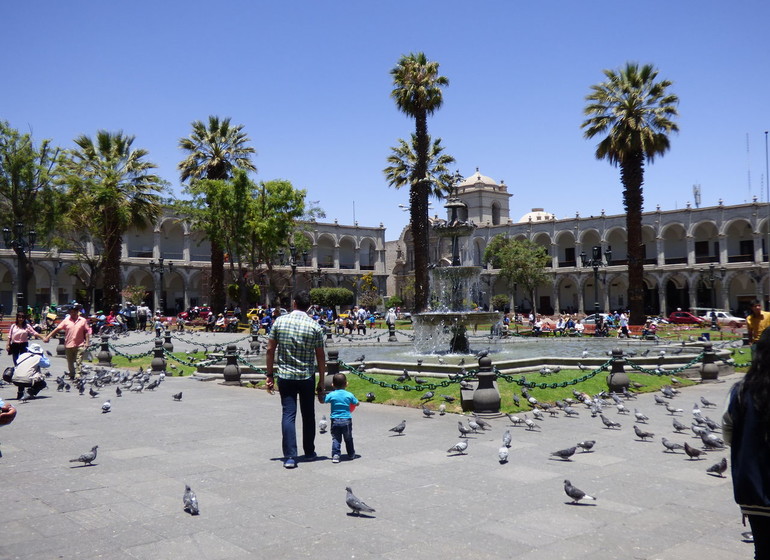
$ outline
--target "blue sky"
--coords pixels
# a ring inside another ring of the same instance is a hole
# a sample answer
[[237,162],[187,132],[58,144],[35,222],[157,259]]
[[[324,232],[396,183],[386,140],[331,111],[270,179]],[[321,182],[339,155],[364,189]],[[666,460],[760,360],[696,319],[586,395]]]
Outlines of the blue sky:
[[512,218],[516,219],[534,207],[542,207],[560,217],[623,212],[618,169],[594,157],[595,141],[585,140],[579,127],[588,87],[603,80],[602,69],[622,67],[627,60],[654,64],[680,98],[680,133],[672,137],[670,152],[646,169],[645,210],[680,208],[693,199],[693,184],[701,184],[703,206],[766,199],[765,130],[770,129],[769,3],[758,0],[731,2],[710,0],[547,2],[488,1],[292,2],[171,0],[123,2],[30,1],[2,3],[0,120],[68,148],[79,134],[93,135],[100,128],[136,135],[135,146],[145,148],[175,192],[181,190],[176,165],[182,157],[177,139],[190,133],[190,122],[216,114],[243,124],[257,152],[257,180],[288,179],[325,210],[328,221],[387,226],[386,239],[395,239],[409,219],[397,206],[408,202],[408,191],[388,188],[382,173],[390,148],[413,131],[414,123],[397,111],[389,95],[392,87],[389,71],[404,53],[423,51],[451,81],[444,93],[444,105],[429,121],[429,133],[440,138],[464,175],[479,171],[509,185]]

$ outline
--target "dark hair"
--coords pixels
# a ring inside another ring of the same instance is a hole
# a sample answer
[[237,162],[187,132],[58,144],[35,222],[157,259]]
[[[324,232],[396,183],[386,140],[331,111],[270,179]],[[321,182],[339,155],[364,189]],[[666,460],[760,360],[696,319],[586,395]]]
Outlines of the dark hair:
[[757,414],[765,431],[765,440],[770,442],[770,329],[765,329],[759,338],[753,351],[751,364],[744,378],[741,393],[750,393]]
[[305,311],[309,308],[310,302],[310,298],[309,293],[305,290],[297,292],[294,296],[294,303],[297,309],[301,311]]
[[338,388],[344,388],[347,380],[345,374],[341,373],[336,373],[332,379],[332,383],[333,387]]

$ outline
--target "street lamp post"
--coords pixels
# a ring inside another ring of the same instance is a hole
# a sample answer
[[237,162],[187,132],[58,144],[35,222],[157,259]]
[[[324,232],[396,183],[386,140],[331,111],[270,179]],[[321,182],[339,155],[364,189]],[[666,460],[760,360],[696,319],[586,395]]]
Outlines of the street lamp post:
[[[293,243],[289,245],[290,258],[288,263],[291,268],[291,291],[290,304],[293,309],[294,298],[296,291],[296,270],[298,265],[297,260],[298,253],[297,248]],[[281,264],[284,265],[284,258],[285,254],[282,248],[278,252]]]
[[606,265],[602,261],[602,247],[598,245],[592,247],[592,254],[590,259],[584,251],[580,253],[581,262],[583,267],[589,267],[593,268],[594,276],[594,295],[595,303],[594,308],[595,320],[597,319],[599,314],[601,311],[599,300],[598,282],[599,280],[599,268],[603,266],[609,266],[611,262],[612,251],[608,248],[604,253],[606,261]]
[[[160,286],[158,302],[161,313],[165,314],[164,280],[164,275],[166,271],[166,267],[164,265],[164,258],[159,256],[157,264],[153,260],[149,263],[152,273],[158,273],[160,280]],[[172,272],[173,268],[173,264],[170,260],[168,263],[168,273]]]
[[31,260],[31,253],[36,241],[36,234],[35,230],[29,230],[25,238],[24,232],[25,228],[23,223],[17,222],[12,230],[7,227],[3,229],[3,235],[6,248],[12,248],[15,252],[17,256],[17,312],[21,312],[26,313],[28,301],[27,270],[27,266]]
[[[57,262],[53,265],[53,269],[54,273],[51,282],[51,286],[50,291],[53,296],[54,283],[58,288],[58,274],[64,263],[60,257]],[[52,297],[50,303],[58,303],[58,293],[55,301]]]
[[[715,311],[716,303],[716,285],[715,281],[717,277],[716,274],[716,267],[714,263],[710,263],[709,268],[709,282],[711,290],[711,330],[714,331],[719,330],[718,323]],[[719,279],[723,281],[727,270],[724,266],[719,269]]]

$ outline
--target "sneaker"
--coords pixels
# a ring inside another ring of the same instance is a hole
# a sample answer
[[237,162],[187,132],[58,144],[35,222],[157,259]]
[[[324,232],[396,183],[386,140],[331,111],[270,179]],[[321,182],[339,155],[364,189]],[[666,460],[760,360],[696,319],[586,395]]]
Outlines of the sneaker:
[[348,454],[347,457],[350,461],[354,460],[356,456],[355,453],[351,453],[353,454]]
[[318,456],[316,452],[312,452],[314,453],[304,455],[303,458],[304,461],[311,462],[316,460]]
[[292,458],[290,458],[285,460],[283,466],[287,469],[291,469],[296,468],[297,465],[295,460]]
[[338,455],[334,455],[332,458],[332,463],[339,463],[340,461],[340,456]]

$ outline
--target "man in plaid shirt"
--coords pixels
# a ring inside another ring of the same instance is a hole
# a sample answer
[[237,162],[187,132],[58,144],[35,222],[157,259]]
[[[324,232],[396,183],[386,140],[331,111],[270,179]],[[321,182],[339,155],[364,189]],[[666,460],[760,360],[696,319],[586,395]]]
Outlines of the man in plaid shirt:
[[[296,418],[298,399],[302,418],[302,428],[304,459],[310,461],[316,458],[314,442],[315,437],[314,390],[320,395],[324,392],[325,361],[324,350],[324,332],[322,327],[306,314],[310,303],[308,292],[302,291],[295,295],[292,313],[278,317],[273,324],[269,334],[266,358],[266,384],[269,391],[274,389],[274,372],[277,371],[278,386],[282,407],[282,443],[285,468],[296,468],[297,453]],[[315,365],[317,361],[319,378],[315,385]]]

